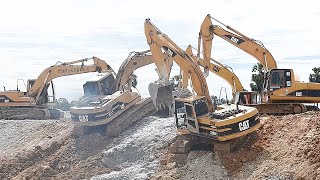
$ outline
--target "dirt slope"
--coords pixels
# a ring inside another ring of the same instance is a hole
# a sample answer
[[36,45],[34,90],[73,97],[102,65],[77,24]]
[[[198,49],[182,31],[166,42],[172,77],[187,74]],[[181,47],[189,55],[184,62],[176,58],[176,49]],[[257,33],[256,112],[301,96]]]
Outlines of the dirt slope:
[[175,128],[172,118],[165,118],[147,117],[134,124],[130,127],[117,138],[109,138],[103,135],[97,133],[83,136],[79,138],[72,137],[73,129],[73,125],[68,121],[0,121],[0,135],[3,135],[0,140],[1,155],[0,164],[0,179],[87,179],[91,178],[96,179],[146,179],[152,175],[159,165],[159,157],[163,149],[167,148],[171,139],[175,137]]
[[251,135],[249,141],[246,146],[230,154],[216,155],[210,152],[198,151],[194,151],[186,155],[176,155],[168,154],[162,157],[164,163],[153,176],[152,179],[197,179],[201,180],[212,179],[320,179],[320,112],[307,112],[307,113],[296,115],[278,116],[272,116],[267,118],[263,118],[263,125],[259,131]]
[[231,154],[217,155],[211,152],[208,148],[190,152],[186,155],[173,155],[167,152],[169,145],[176,135],[174,123],[172,118],[162,118],[148,117],[134,124],[118,137],[111,139],[99,134],[87,135],[76,139],[71,136],[73,127],[71,123],[67,121],[0,121],[0,179],[126,179],[237,179],[320,179],[320,112],[309,112],[300,115],[274,116],[266,118],[262,121],[263,125],[259,131],[251,136],[246,146]]

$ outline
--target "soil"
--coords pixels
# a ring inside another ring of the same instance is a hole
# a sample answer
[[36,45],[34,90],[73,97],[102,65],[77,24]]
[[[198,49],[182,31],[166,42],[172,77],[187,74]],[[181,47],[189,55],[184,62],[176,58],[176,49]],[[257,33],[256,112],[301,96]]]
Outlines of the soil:
[[35,120],[12,121],[0,120],[0,179],[154,179],[257,179],[320,179],[320,112],[308,112],[303,114],[282,116],[273,116],[262,118],[262,126],[257,132],[250,135],[245,146],[229,154],[217,154],[206,148],[196,148],[188,154],[172,154],[167,151],[176,135],[174,122],[173,118],[165,118],[147,117],[135,123],[119,136],[115,138],[109,138],[98,133],[82,136],[78,138],[73,138],[73,124],[67,120],[47,120],[43,121]]
[[153,175],[152,179],[241,179],[268,179],[272,180],[279,179],[320,179],[320,112],[307,112],[303,114],[282,116],[273,116],[262,118],[262,126],[258,132],[252,134],[248,137],[248,141],[245,146],[229,154],[214,154],[210,152],[200,151],[195,151],[188,154],[190,155],[176,155],[168,153],[162,157],[162,164],[158,171]]

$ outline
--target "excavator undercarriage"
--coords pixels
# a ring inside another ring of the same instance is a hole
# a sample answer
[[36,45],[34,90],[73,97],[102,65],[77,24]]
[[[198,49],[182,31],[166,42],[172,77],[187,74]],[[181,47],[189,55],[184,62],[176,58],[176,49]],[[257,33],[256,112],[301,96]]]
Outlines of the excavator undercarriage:
[[[136,121],[146,116],[154,114],[156,111],[156,109],[152,102],[151,98],[141,98],[137,96],[135,99],[128,103],[117,101],[117,108],[112,104],[113,110],[103,110],[100,112],[94,113],[90,112],[86,113],[89,114],[89,117],[85,115],[80,115],[81,118],[79,118],[79,114],[77,113],[77,109],[73,108],[71,111],[72,118],[74,123],[74,136],[81,136],[85,134],[89,134],[97,130],[101,130],[103,132],[108,136],[113,137],[117,136],[130,125]],[[111,114],[105,114],[106,111]]]

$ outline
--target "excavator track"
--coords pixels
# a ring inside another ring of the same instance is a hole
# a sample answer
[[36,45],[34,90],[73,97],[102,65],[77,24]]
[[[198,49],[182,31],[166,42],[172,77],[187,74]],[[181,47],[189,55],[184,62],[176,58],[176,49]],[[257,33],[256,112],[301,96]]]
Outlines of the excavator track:
[[0,111],[1,113],[0,117],[2,118],[0,119],[12,120],[16,120],[33,119],[42,120],[51,118],[50,117],[50,113],[47,109],[29,108],[12,108],[8,109],[4,109]]
[[78,137],[87,134],[89,134],[96,131],[100,131],[102,130],[108,136],[112,137],[116,137],[117,136],[129,126],[133,123],[142,118],[149,115],[153,114],[157,111],[153,103],[151,98],[144,98],[146,99],[142,99],[128,109],[124,111],[120,115],[116,117],[110,122],[109,123],[97,126],[84,126],[76,123],[74,126],[74,136]]
[[107,125],[106,130],[106,135],[112,137],[118,136],[120,133],[133,123],[138,120],[148,115],[152,114],[156,112],[156,109],[152,102],[151,98],[145,98],[147,99],[143,99],[140,101],[135,105],[131,107],[126,111],[116,118],[116,120],[112,121]]
[[303,113],[307,111],[307,107],[304,105],[300,103],[267,103],[265,104],[251,104],[248,106],[254,107],[258,109],[259,114],[278,115],[296,114]]
[[180,134],[174,139],[173,143],[169,146],[169,151],[174,154],[188,154],[192,149],[197,147],[198,146],[206,145],[212,147],[213,152],[216,152],[222,154],[226,153],[230,153],[242,147],[248,140],[251,135],[251,134],[234,139],[226,141],[219,141],[208,138],[203,137],[201,136],[189,134]]
[[39,120],[54,119],[58,119],[61,117],[63,117],[63,113],[56,109],[49,109],[31,108],[6,108],[8,109],[4,109],[0,110],[0,119],[13,120],[17,120],[34,119]]

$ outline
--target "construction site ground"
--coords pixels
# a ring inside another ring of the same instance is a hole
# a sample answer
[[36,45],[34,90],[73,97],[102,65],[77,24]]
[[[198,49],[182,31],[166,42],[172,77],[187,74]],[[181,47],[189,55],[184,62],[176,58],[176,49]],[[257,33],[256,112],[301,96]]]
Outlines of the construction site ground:
[[18,121],[0,120],[0,179],[138,179],[263,179],[320,179],[320,112],[307,112],[303,114],[280,116],[271,116],[262,118],[262,126],[257,133],[251,134],[245,146],[229,154],[214,154],[208,146],[196,147],[188,154],[172,154],[168,152],[169,147],[176,135],[175,126],[172,118],[147,117],[135,123],[119,136],[115,138],[109,138],[100,133],[95,133],[76,138],[72,137],[73,125],[68,119],[60,120],[24,120]]

